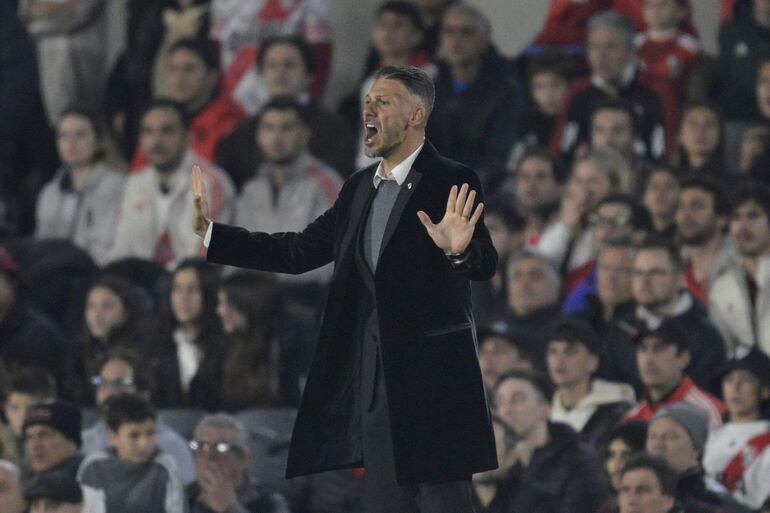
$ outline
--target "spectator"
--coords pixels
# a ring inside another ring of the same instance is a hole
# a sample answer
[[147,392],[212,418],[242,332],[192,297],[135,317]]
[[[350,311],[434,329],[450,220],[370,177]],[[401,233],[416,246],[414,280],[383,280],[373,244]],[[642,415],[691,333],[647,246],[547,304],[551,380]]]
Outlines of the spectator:
[[307,84],[314,98],[318,99],[322,96],[331,66],[332,48],[330,9],[328,0],[302,0],[288,4],[272,0],[246,1],[213,0],[211,4],[211,38],[217,42],[220,49],[224,93],[229,94],[250,114],[257,112],[265,98],[266,84],[261,80],[265,77],[257,75],[254,64],[264,50],[267,38],[278,36],[296,36],[308,41],[316,66],[316,72],[311,84]]
[[768,157],[768,148],[770,148],[770,126],[762,125],[753,125],[748,127],[742,135],[740,143],[737,171],[751,176],[755,180],[761,181],[761,174],[757,176],[756,172],[762,170],[760,169]]
[[744,17],[738,16],[722,25],[719,34],[719,47],[720,67],[719,74],[723,79],[721,99],[721,105],[729,120],[749,120],[757,105],[755,96],[757,72],[762,59],[770,56],[770,2],[766,0],[752,0],[750,16]]
[[510,65],[498,52],[491,41],[491,23],[479,9],[460,2],[448,7],[442,20],[441,31],[439,75],[436,79],[436,94],[434,108],[427,126],[426,136],[443,155],[473,167],[480,176],[482,183],[491,183],[503,167],[516,130],[514,125],[518,117],[516,110],[516,90]]
[[655,76],[669,81],[675,91],[683,91],[689,74],[697,62],[701,49],[698,39],[681,28],[687,17],[689,9],[689,0],[643,0],[643,14],[647,29],[637,34],[635,41],[636,51],[644,69]]
[[131,257],[153,260],[161,265],[170,267],[187,257],[202,255],[205,249],[200,241],[190,229],[191,209],[190,169],[193,163],[201,164],[207,185],[207,190],[211,190],[211,213],[214,218],[228,222],[231,216],[234,191],[230,181],[222,171],[200,158],[188,149],[186,115],[182,106],[170,100],[154,100],[141,118],[140,146],[150,165],[128,179],[115,232],[114,244],[110,253],[110,260]]
[[[262,45],[257,62],[258,70],[265,84],[267,95],[254,112],[270,99],[279,96],[293,96],[307,109],[311,136],[308,144],[310,153],[326,163],[346,177],[351,175],[355,170],[354,166],[356,143],[353,131],[343,118],[328,110],[312,98],[308,90],[316,66],[310,46],[303,38],[286,36],[267,39]],[[254,143],[258,119],[255,115],[241,121],[232,134],[221,141],[217,149],[215,161],[229,173],[239,191],[245,182],[254,176],[257,168],[264,158]]]
[[0,359],[8,366],[14,365],[42,367],[52,373],[58,382],[61,378],[61,362],[63,358],[65,345],[63,338],[56,326],[25,299],[18,280],[19,270],[15,262],[4,248],[0,247]]
[[298,404],[300,392],[300,370],[302,363],[285,340],[286,308],[284,298],[273,276],[238,271],[223,279],[219,289],[217,311],[224,330],[232,343],[223,363],[223,377],[220,408],[232,411],[251,408],[265,408],[283,406],[290,402],[294,405]]
[[565,177],[560,164],[553,154],[543,147],[530,147],[518,162],[511,180],[510,193],[510,202],[515,205],[519,212],[526,220],[525,244],[529,247],[536,246],[542,233],[554,219],[559,208],[559,202]]
[[765,477],[770,474],[770,421],[762,418],[762,408],[770,398],[770,359],[757,349],[739,351],[740,355],[728,362],[721,374],[721,389],[728,413],[728,422],[710,433],[706,444],[703,465],[708,475],[719,480],[741,504],[754,510],[759,509],[770,496],[770,483]]
[[645,421],[632,421],[618,423],[609,435],[607,443],[604,449],[604,471],[614,495],[610,497],[600,511],[604,512],[617,511],[618,494],[621,487],[621,476],[626,463],[632,458],[644,453],[647,425]]
[[[635,315],[632,323],[653,331],[667,319],[680,326],[688,326],[680,341],[687,349],[686,373],[700,387],[709,387],[712,378],[723,364],[726,358],[724,343],[718,331],[711,322],[705,309],[684,287],[683,266],[679,252],[676,248],[662,241],[650,239],[639,246],[634,257],[632,271],[632,295],[636,304]],[[627,380],[638,386],[636,364],[639,357],[638,349],[635,357],[630,335],[624,324],[616,323],[608,334],[605,356],[605,375],[608,379]]]
[[558,115],[563,109],[567,96],[567,91],[572,81],[572,73],[568,62],[561,54],[549,53],[544,53],[534,57],[528,64],[528,78],[529,98],[528,107],[523,119],[518,124],[518,131],[515,142],[511,150],[507,165],[508,169],[515,169],[520,163],[522,158],[532,146],[547,147],[551,139]]
[[498,256],[497,272],[491,279],[485,282],[472,282],[471,287],[475,321],[479,326],[487,325],[500,318],[506,309],[507,285],[506,267],[510,256],[519,252],[524,246],[524,237],[525,221],[506,198],[498,196],[485,203],[485,213],[484,222],[489,233]]
[[592,0],[576,2],[571,0],[551,0],[543,27],[526,51],[528,53],[535,53],[544,49],[556,49],[562,52],[582,55],[585,51],[583,47],[586,39],[586,27],[591,17],[601,11],[611,8],[612,0]]
[[721,115],[714,107],[707,103],[695,103],[686,107],[682,116],[678,137],[678,144],[673,157],[674,168],[681,177],[689,174],[700,175],[707,175],[723,181],[727,180],[724,156]]
[[195,466],[200,479],[186,488],[190,513],[238,512],[249,513],[289,513],[289,506],[282,496],[265,485],[259,485],[249,481],[248,468],[251,455],[248,432],[243,424],[231,415],[221,414],[204,416],[195,428],[194,438],[189,444],[195,455]]
[[669,513],[675,511],[676,499],[676,476],[663,460],[641,454],[628,461],[621,471],[620,476],[620,486],[618,492],[619,513],[633,513],[637,512],[650,513]]
[[[188,120],[191,150],[197,155],[211,162],[215,159],[215,151],[219,142],[230,134],[244,114],[240,107],[228,96],[219,94],[218,89],[220,75],[217,51],[209,40],[185,38],[173,43],[167,50],[165,81],[162,97],[167,97],[183,106]],[[132,162],[132,169],[143,169],[147,164],[147,158],[138,147]]]
[[561,281],[556,270],[548,259],[536,252],[525,250],[511,258],[508,265],[508,311],[506,320],[514,331],[520,334],[522,344],[526,352],[531,355],[537,368],[544,368],[545,344],[546,333],[559,316],[560,310],[558,301],[561,288]]
[[488,327],[480,328],[477,336],[479,347],[479,362],[483,380],[488,391],[493,390],[497,382],[502,375],[510,371],[532,370],[534,366],[531,355],[526,350],[517,340],[517,334],[504,322],[497,322]]
[[510,372],[501,377],[495,389],[495,413],[517,434],[518,440],[512,447],[508,447],[500,472],[503,481],[498,485],[497,495],[488,509],[495,511],[495,505],[499,501],[506,505],[506,511],[530,511],[538,509],[546,511],[594,512],[606,497],[606,488],[600,478],[599,463],[591,447],[581,441],[577,433],[566,425],[548,421],[552,389],[546,376],[536,372]]
[[588,226],[588,216],[605,196],[614,192],[629,192],[629,168],[619,152],[609,148],[591,150],[574,160],[572,175],[563,193],[558,218],[542,234],[537,245],[539,250],[556,262],[565,275],[565,291],[570,292],[578,282],[588,274],[591,261],[594,255],[594,246]]
[[101,264],[105,262],[113,241],[114,229],[123,192],[125,180],[123,175],[102,162],[102,131],[97,120],[92,114],[80,109],[68,109],[63,112],[57,123],[56,129],[58,154],[63,164],[52,180],[47,183],[38,196],[36,214],[36,238],[66,238],[88,252],[95,261]]
[[108,452],[95,452],[86,457],[78,471],[77,477],[88,499],[89,511],[110,511],[110,513],[147,511],[170,513],[182,513],[186,511],[183,485],[179,479],[175,463],[170,456],[159,451],[155,432],[156,416],[155,410],[147,399],[135,394],[123,393],[110,398],[105,405],[105,418],[112,449]]
[[768,284],[766,275],[768,271],[770,248],[770,190],[758,183],[748,183],[736,190],[732,202],[730,229],[731,240],[738,255],[723,274],[715,280],[709,292],[709,304],[711,317],[722,333],[729,348],[734,351],[739,345],[759,348],[770,356],[770,315],[767,302]]
[[28,464],[24,458],[23,435],[24,420],[29,409],[34,406],[41,403],[54,400],[57,396],[56,384],[52,375],[48,372],[42,369],[34,367],[20,367],[11,371],[5,392],[3,413],[10,429],[11,447],[7,448],[17,462],[26,472]]
[[25,497],[30,504],[29,513],[80,513],[84,511],[83,492],[77,480],[72,476],[60,473],[56,473],[39,478],[31,483],[24,492]]
[[566,423],[580,434],[581,439],[596,448],[603,446],[607,443],[610,432],[626,412],[635,402],[635,393],[629,385],[609,382],[594,378],[594,374],[598,369],[601,350],[601,341],[589,325],[582,320],[567,318],[556,326],[551,333],[546,344],[546,362],[550,378],[556,388],[553,398],[550,413],[550,421]]
[[[630,19],[639,32],[647,31],[649,28],[645,19],[644,8],[644,1],[632,0],[613,0],[613,9]],[[690,0],[686,0],[684,5],[685,10],[679,25],[681,31],[696,35],[695,29],[692,23],[692,6]],[[734,0],[720,0],[722,4]]]
[[559,120],[551,142],[551,149],[566,154],[572,154],[576,147],[589,139],[590,115],[601,100],[611,97],[617,97],[632,104],[636,117],[636,132],[644,143],[643,155],[655,160],[663,157],[670,148],[677,117],[677,104],[669,85],[639,70],[635,59],[633,41],[635,29],[627,18],[610,10],[594,15],[588,23],[587,44],[587,54],[591,75],[575,83],[570,89],[566,106]]
[[[109,446],[107,427],[104,416],[106,404],[111,397],[123,393],[138,394],[150,398],[151,387],[136,358],[133,354],[115,350],[107,354],[92,379],[96,404],[100,414],[99,421],[82,431],[82,451],[86,456],[99,451],[107,451]],[[185,485],[192,483],[196,478],[192,457],[186,440],[160,419],[156,419],[156,432],[157,444],[161,451],[170,456],[175,462],[180,480]]]
[[44,0],[22,0],[19,4],[20,17],[26,23],[29,34],[36,39],[38,67],[41,90],[50,122],[54,123],[70,105],[85,105],[94,111],[102,106],[104,88],[109,73],[126,44],[127,28],[123,22],[126,12],[125,3],[100,0],[93,0],[74,2],[48,2]]
[[643,394],[644,400],[625,414],[625,419],[649,420],[660,410],[681,401],[688,402],[701,409],[706,413],[709,427],[714,428],[722,425],[722,414],[726,411],[720,400],[712,396],[697,386],[684,372],[689,362],[691,353],[685,341],[685,324],[671,320],[663,322],[655,331],[640,331],[634,338],[638,368],[644,388]]
[[646,178],[642,192],[642,202],[652,217],[653,228],[652,233],[658,237],[673,243],[676,232],[675,216],[681,192],[680,179],[672,169],[666,166],[657,166],[652,168]]
[[766,124],[770,121],[770,56],[763,59],[760,63],[757,70],[756,88],[757,106],[756,104],[757,120]]
[[0,513],[23,513],[27,511],[20,469],[13,463],[7,460],[0,460]]
[[435,58],[437,53],[439,44],[441,20],[447,8],[453,4],[456,0],[419,0],[416,2],[420,10],[422,22],[425,32],[423,47],[431,58]]
[[708,433],[708,414],[699,407],[691,403],[682,401],[658,410],[649,422],[646,445],[647,453],[662,458],[677,475],[677,499],[686,507],[691,504],[702,504],[712,506],[712,511],[746,512],[727,493],[725,489],[714,480],[705,475],[701,462]]
[[82,331],[80,337],[76,339],[69,349],[65,360],[66,374],[65,387],[66,395],[83,406],[93,406],[94,400],[91,380],[97,373],[98,367],[108,352],[116,348],[122,348],[127,351],[140,352],[146,331],[141,328],[149,320],[145,297],[139,289],[120,276],[104,275],[96,279],[87,292]]
[[182,261],[172,275],[168,301],[165,306],[158,336],[150,348],[151,368],[158,384],[157,404],[161,407],[194,407],[212,410],[219,408],[222,388],[222,365],[228,348],[225,344],[220,321],[216,313],[219,272],[215,266],[195,259]]
[[74,478],[84,456],[80,453],[81,441],[82,418],[80,410],[77,406],[71,403],[57,399],[40,403],[27,410],[22,430],[26,457],[30,464],[31,472],[28,482],[42,476],[60,472]]
[[725,272],[734,257],[733,248],[725,234],[730,212],[725,192],[720,185],[707,177],[693,177],[682,182],[679,202],[675,216],[677,232],[685,259],[684,269],[686,285],[691,294],[703,304],[708,305],[710,288],[717,278]]
[[[264,159],[255,176],[245,183],[237,199],[235,219],[236,224],[252,231],[277,232],[300,231],[331,207],[336,199],[342,182],[336,172],[311,155],[307,149],[310,132],[309,120],[303,107],[291,97],[282,96],[271,99],[263,108],[258,117],[256,132],[256,142]],[[297,286],[324,283],[331,277],[332,266],[327,266],[318,270],[300,275],[285,275],[280,278],[286,284]]]

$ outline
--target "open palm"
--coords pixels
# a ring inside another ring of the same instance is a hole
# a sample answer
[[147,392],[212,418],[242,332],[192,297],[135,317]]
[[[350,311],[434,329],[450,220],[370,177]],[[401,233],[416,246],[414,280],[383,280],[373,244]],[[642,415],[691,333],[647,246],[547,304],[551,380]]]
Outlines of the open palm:
[[434,224],[424,211],[419,211],[417,215],[426,229],[428,234],[437,246],[448,253],[460,253],[464,252],[471,240],[476,224],[480,218],[484,204],[479,202],[474,211],[473,206],[477,191],[471,190],[466,182],[458,191],[457,185],[451,188],[444,216],[438,224]]

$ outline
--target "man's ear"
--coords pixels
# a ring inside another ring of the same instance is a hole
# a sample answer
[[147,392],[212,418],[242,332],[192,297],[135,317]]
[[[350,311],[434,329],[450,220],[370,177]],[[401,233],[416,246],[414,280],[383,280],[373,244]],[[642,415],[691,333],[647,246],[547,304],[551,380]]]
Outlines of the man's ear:
[[424,126],[427,120],[426,111],[425,107],[420,103],[416,103],[415,107],[412,111],[412,113],[409,119],[409,125],[415,127]]

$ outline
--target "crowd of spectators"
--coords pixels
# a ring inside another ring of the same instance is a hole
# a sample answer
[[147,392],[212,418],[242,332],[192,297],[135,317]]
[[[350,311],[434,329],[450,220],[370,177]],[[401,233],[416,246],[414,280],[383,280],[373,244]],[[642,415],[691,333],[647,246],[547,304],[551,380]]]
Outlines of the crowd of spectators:
[[191,165],[201,166],[213,219],[271,233],[300,230],[332,205],[345,178],[375,161],[364,156],[360,108],[376,70],[387,65],[420,67],[435,80],[436,102],[425,133],[441,154],[474,167],[487,197],[484,221],[500,258],[496,275],[472,288],[481,371],[493,415],[499,468],[473,477],[477,512],[587,513],[770,512],[770,0],[720,0],[718,54],[709,55],[693,22],[693,0],[550,0],[543,28],[518,56],[506,55],[497,48],[487,12],[459,0],[385,0],[371,12],[371,42],[354,88],[335,107],[323,102],[334,53],[331,0],[9,0],[0,6],[0,513],[102,511],[301,513],[361,512],[361,467],[285,481],[279,471],[310,364],[331,266],[298,276],[266,274],[207,265],[204,244],[192,231]]

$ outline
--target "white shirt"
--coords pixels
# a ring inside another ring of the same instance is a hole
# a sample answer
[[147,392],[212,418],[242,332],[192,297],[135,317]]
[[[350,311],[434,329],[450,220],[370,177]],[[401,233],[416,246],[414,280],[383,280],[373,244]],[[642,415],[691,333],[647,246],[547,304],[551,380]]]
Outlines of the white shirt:
[[173,338],[176,345],[181,387],[186,392],[189,390],[190,384],[198,369],[202,355],[200,350],[194,342],[192,338],[185,334],[182,329],[176,329],[173,334]]
[[380,162],[373,178],[374,187],[377,188],[379,184],[382,180],[395,180],[400,187],[405,180],[415,161],[419,153],[422,149],[424,145],[424,140],[415,151],[393,168],[389,176],[385,174],[382,159]]

